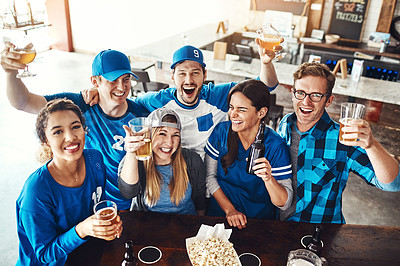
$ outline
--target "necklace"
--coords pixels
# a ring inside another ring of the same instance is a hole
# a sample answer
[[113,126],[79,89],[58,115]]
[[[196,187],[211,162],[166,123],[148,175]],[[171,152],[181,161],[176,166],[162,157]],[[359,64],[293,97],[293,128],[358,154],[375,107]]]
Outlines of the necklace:
[[[60,180],[63,184],[66,180],[65,179],[65,175],[59,173],[59,172],[54,163],[54,160],[53,163],[50,165],[53,170],[54,174],[55,174],[55,178]],[[80,165],[80,161],[79,160],[77,167],[76,176],[72,179],[76,182],[78,182],[80,178],[80,169],[81,169]]]

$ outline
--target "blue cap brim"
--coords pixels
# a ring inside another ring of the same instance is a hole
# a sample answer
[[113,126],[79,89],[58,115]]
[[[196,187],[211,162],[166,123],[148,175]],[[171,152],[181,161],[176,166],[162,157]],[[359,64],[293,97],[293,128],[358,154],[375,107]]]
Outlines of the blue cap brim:
[[138,76],[133,73],[133,72],[126,70],[116,70],[102,75],[103,77],[109,81],[114,81],[120,77],[121,76],[125,74],[129,74],[133,76],[136,80],[139,80]]

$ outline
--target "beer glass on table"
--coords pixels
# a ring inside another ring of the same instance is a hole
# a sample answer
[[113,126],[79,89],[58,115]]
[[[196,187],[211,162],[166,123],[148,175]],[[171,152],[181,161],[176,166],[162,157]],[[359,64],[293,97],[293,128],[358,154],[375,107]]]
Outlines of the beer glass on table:
[[[261,43],[260,44],[265,50],[269,50],[274,51],[274,46],[279,46],[281,42],[282,38],[281,34],[271,25],[273,24],[266,24],[256,31],[258,39],[260,39]],[[284,58],[286,54],[287,53],[283,53],[280,51],[275,51],[275,56],[273,60],[271,61],[278,61]]]
[[321,266],[324,264],[323,263],[320,257],[311,251],[304,249],[296,249],[298,250],[294,250],[290,251],[288,255],[287,266]]
[[[104,200],[99,202],[94,206],[94,211],[96,219],[100,220],[109,221],[111,222],[111,226],[117,222],[116,216],[117,218],[117,204],[112,201],[108,200]],[[116,238],[116,235],[106,240],[110,241]]]
[[31,73],[28,68],[28,64],[32,62],[35,59],[36,55],[36,51],[33,44],[30,39],[28,35],[25,34],[24,36],[13,40],[12,41],[15,46],[15,47],[11,49],[12,52],[17,53],[20,55],[20,59],[15,60],[22,64],[26,65],[23,71],[24,72],[19,72],[16,77],[18,78],[29,77],[33,77],[37,75],[32,73]]
[[136,158],[139,160],[143,161],[148,160],[151,156],[152,152],[151,137],[151,120],[148,118],[142,117],[138,117],[129,121],[129,126],[133,132],[134,135],[143,135],[144,137],[143,141],[146,143],[140,147],[135,153],[136,153]]
[[[341,113],[339,123],[340,123],[339,142],[348,141],[357,141],[357,139],[347,139],[349,138],[343,139],[343,133],[342,128],[345,126],[356,126],[357,124],[361,125],[365,112],[365,106],[362,104],[346,102],[341,104]],[[346,134],[350,134],[352,133],[346,132]]]

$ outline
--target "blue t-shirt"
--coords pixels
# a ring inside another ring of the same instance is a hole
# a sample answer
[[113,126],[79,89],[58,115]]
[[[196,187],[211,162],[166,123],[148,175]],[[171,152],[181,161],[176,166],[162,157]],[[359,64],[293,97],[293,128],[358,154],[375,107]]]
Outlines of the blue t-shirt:
[[154,206],[150,207],[151,206],[146,206],[149,211],[158,212],[169,213],[173,213],[187,215],[196,215],[195,205],[191,197],[192,189],[189,181],[188,183],[188,187],[186,191],[184,196],[177,206],[171,200],[169,185],[173,174],[172,165],[168,165],[162,166],[157,165],[156,168],[160,173],[162,177],[161,191],[159,199]]
[[[234,163],[227,168],[227,175],[223,170],[221,162],[221,158],[228,152],[227,145],[228,133],[231,123],[230,121],[225,121],[216,126],[207,143],[205,150],[210,157],[218,161],[217,172],[217,180],[222,190],[237,210],[241,212],[250,218],[273,219],[277,219],[277,208],[273,205],[263,180],[258,176],[249,174],[245,171],[247,163],[246,159],[249,154],[249,149],[245,150],[240,141],[239,144],[238,155]],[[277,180],[281,180],[291,178],[291,163],[289,150],[284,140],[274,131],[266,127],[264,135],[265,152],[264,157],[269,161],[272,168],[272,176]],[[211,197],[208,215],[215,216],[225,216],[225,214],[213,197]]]
[[103,154],[107,172],[106,194],[106,198],[114,201],[117,205],[119,210],[125,210],[130,208],[131,200],[128,200],[121,196],[118,188],[117,173],[119,163],[125,154],[124,147],[124,140],[125,132],[122,125],[127,125],[130,120],[138,116],[147,116],[148,112],[130,100],[128,98],[128,109],[124,115],[120,117],[111,117],[105,114],[99,105],[97,104],[91,107],[85,103],[81,94],[75,93],[61,93],[59,94],[45,96],[46,100],[48,101],[59,98],[66,98],[72,100],[81,110],[86,120],[86,125],[88,129],[85,147],[98,150]]
[[[193,106],[186,106],[179,102],[176,97],[176,88],[170,88],[156,92],[150,92],[134,99],[135,103],[141,106],[141,109],[145,109],[151,112],[164,106],[174,110],[179,116],[182,124],[181,135],[182,147],[195,151],[204,159],[205,154],[204,149],[208,138],[211,134],[214,128],[219,122],[227,120],[228,105],[227,100],[230,89],[238,83],[224,83],[215,85],[211,83],[202,87],[197,104]],[[277,86],[268,89],[271,91]]]
[[19,246],[19,259],[16,265],[64,265],[69,254],[86,240],[80,238],[74,229],[76,225],[93,214],[93,206],[99,201],[104,199],[104,189],[106,177],[106,172],[101,153],[95,150],[84,150],[84,154],[86,169],[86,174],[84,182],[81,187],[72,188],[63,186],[55,181],[51,175],[47,167],[48,163],[39,168],[28,178],[16,203],[17,230],[20,243]]

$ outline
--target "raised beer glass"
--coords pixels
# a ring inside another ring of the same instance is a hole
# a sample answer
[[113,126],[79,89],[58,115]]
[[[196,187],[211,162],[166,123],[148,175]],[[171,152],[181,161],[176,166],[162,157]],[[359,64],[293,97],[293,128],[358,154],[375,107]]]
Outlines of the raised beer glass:
[[[339,123],[340,123],[339,142],[348,141],[357,141],[357,138],[349,139],[350,138],[343,139],[343,134],[345,133],[341,130],[345,126],[354,126],[361,125],[365,112],[365,106],[362,104],[346,102],[341,104],[341,113]],[[347,134],[352,134],[348,132],[347,132]]]
[[275,51],[274,48],[275,46],[279,46],[281,42],[282,38],[281,34],[271,25],[273,24],[266,24],[256,31],[257,35],[261,42],[261,46],[266,50],[270,50],[275,52],[275,56],[273,60],[271,61],[278,61],[284,58],[286,54],[287,53],[283,53],[280,51]]
[[29,77],[33,77],[37,75],[32,73],[31,73],[28,68],[28,64],[32,62],[35,59],[36,55],[36,51],[33,44],[30,39],[28,35],[25,34],[23,37],[13,40],[12,41],[15,46],[15,47],[11,49],[12,52],[17,53],[20,55],[20,59],[15,60],[22,64],[26,65],[23,71],[23,72],[18,73],[16,77],[18,78]]
[[129,121],[129,126],[135,135],[143,135],[144,137],[143,141],[146,143],[140,147],[135,153],[136,153],[136,158],[139,160],[143,161],[148,160],[151,156],[152,152],[151,137],[151,121],[149,118],[143,117],[138,117]]

